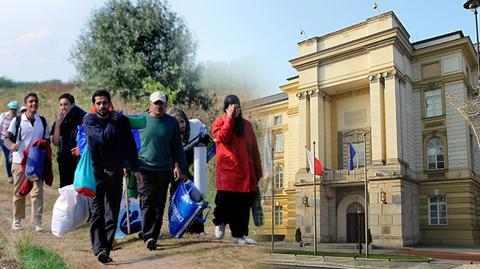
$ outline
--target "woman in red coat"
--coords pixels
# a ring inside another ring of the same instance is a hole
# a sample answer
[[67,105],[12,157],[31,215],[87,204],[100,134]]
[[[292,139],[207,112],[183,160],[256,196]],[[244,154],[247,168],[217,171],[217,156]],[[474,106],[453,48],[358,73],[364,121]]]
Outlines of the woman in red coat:
[[248,238],[248,229],[250,209],[252,207],[257,187],[258,180],[262,177],[262,171],[260,157],[256,137],[251,123],[242,117],[239,98],[234,95],[228,95],[224,101],[224,114],[215,120],[212,126],[212,132],[216,142],[216,184],[217,192],[215,200],[216,207],[214,210],[215,237],[223,239],[226,224],[229,224],[232,236],[234,242],[241,244],[256,244],[255,240]]

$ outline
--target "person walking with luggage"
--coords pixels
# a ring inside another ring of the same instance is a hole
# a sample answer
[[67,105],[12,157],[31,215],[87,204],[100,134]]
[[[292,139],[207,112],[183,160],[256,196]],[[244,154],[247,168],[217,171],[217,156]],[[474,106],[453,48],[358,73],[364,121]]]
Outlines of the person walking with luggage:
[[148,112],[144,112],[146,120],[146,127],[140,130],[140,137],[142,146],[139,153],[139,162],[140,170],[143,176],[143,186],[139,186],[140,199],[140,203],[142,214],[142,236],[147,248],[151,250],[156,249],[156,245],[160,232],[169,184],[171,179],[179,180],[183,180],[187,171],[185,157],[181,141],[181,137],[179,127],[175,118],[166,114],[167,104],[167,97],[163,92],[157,91],[151,94],[149,99],[150,103]]
[[51,130],[52,143],[57,146],[57,158],[60,181],[60,188],[73,183],[75,169],[79,160],[79,156],[76,156],[74,151],[77,144],[76,139],[78,126],[82,125],[84,117],[86,113],[85,111],[75,105],[75,101],[74,96],[68,93],[66,93],[61,95],[58,99],[60,107],[60,111],[56,118]]
[[[186,161],[188,169],[188,174],[189,178],[193,179],[193,169],[190,167],[193,166],[194,158],[194,147],[204,147],[208,145],[212,140],[210,136],[206,132],[205,125],[201,121],[197,119],[193,119],[189,120],[185,112],[178,108],[172,108],[168,110],[168,114],[174,117],[178,121],[184,152],[185,150]],[[187,232],[192,233],[201,234],[205,234],[204,224],[194,220],[192,224],[188,228]],[[171,197],[178,186],[178,181],[173,181],[171,188]],[[202,217],[201,213],[199,216]]]
[[216,181],[217,193],[215,199],[216,206],[214,212],[215,236],[219,239],[223,238],[227,223],[230,227],[231,233],[234,242],[240,244],[255,244],[256,241],[247,237],[249,232],[248,228],[250,212],[256,194],[258,181],[262,176],[262,169],[256,137],[252,125],[249,121],[242,118],[240,103],[239,97],[233,95],[228,95],[224,101],[224,114],[215,120],[212,126],[212,132],[216,142]]
[[94,197],[90,198],[90,236],[93,252],[101,263],[108,263],[113,261],[110,256],[115,233],[122,195],[122,180],[124,173],[123,169],[126,161],[135,173],[138,184],[142,186],[142,177],[138,170],[138,158],[134,140],[131,132],[129,120],[124,116],[119,114],[115,111],[107,109],[111,103],[111,98],[109,92],[105,90],[97,90],[92,96],[92,102],[95,108],[96,113],[88,113],[84,118],[83,123],[87,136],[87,140],[88,148],[91,154],[96,182],[96,193]]
[[[25,197],[18,194],[19,190],[26,178],[21,163],[24,157],[23,152],[39,140],[44,139],[49,139],[48,126],[46,119],[38,114],[39,99],[36,93],[30,93],[25,96],[24,100],[26,112],[12,119],[8,129],[9,136],[5,138],[6,144],[12,152],[12,172],[14,181],[13,200],[13,218],[12,229],[17,230],[22,229],[21,220],[25,218]],[[36,232],[42,231],[43,199],[43,180],[40,179],[33,182],[33,187],[30,193],[32,210],[32,223]]]
[[1,133],[0,138],[0,144],[2,148],[5,158],[6,169],[7,175],[7,183],[13,183],[13,178],[11,170],[12,163],[11,160],[11,152],[9,148],[5,144],[5,140],[8,136],[8,129],[11,122],[17,115],[18,111],[20,108],[20,104],[16,101],[10,101],[7,105],[9,111],[0,114]]

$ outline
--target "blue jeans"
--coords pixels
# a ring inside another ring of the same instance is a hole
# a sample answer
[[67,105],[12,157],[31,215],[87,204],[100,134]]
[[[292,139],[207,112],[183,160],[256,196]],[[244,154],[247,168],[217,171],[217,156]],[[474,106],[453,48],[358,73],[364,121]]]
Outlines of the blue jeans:
[[11,166],[12,168],[12,163],[10,159],[10,151],[5,144],[3,140],[4,139],[0,139],[0,144],[1,146],[5,157],[6,169],[8,177],[12,177]]

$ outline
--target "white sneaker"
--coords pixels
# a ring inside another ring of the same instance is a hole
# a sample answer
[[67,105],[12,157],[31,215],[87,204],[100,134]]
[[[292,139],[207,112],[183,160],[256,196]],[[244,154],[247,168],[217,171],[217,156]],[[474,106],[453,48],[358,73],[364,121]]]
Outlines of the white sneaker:
[[14,230],[18,230],[22,229],[21,224],[21,220],[19,219],[14,219],[14,220],[12,224],[12,229]]
[[39,225],[34,225],[34,231],[37,232],[42,232],[44,229]]
[[247,244],[257,244],[256,240],[249,238],[245,236],[243,238]]
[[225,231],[225,224],[221,224],[215,227],[215,237],[218,239],[222,239],[224,237]]
[[232,237],[233,242],[239,244],[244,245],[242,244],[247,244],[246,239],[245,241],[244,237]]
[[234,242],[234,243],[243,244],[255,244],[257,243],[256,240],[249,238],[245,236],[241,237],[232,237],[232,238]]
[[7,177],[7,182],[11,184],[13,184],[14,180],[13,181],[13,177]]

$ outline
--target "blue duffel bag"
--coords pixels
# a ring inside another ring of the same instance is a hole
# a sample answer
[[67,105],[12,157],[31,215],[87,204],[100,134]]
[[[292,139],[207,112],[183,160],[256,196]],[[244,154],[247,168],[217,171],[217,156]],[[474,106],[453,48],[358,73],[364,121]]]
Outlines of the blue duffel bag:
[[[202,193],[197,189],[192,181],[188,180],[180,182],[178,188],[171,199],[168,212],[169,222],[169,230],[171,235],[177,238],[181,238],[187,229],[192,223],[195,220],[203,224],[206,220],[211,207],[209,205]],[[208,208],[208,211],[203,218],[199,217],[199,213]]]

